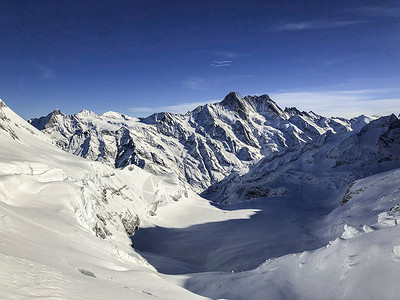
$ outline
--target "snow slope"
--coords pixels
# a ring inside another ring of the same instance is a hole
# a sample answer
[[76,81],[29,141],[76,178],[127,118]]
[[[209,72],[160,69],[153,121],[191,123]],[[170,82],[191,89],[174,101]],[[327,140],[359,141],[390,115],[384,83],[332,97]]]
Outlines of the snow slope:
[[185,287],[192,291],[215,299],[222,297],[229,299],[384,299],[397,299],[400,289],[397,281],[400,274],[400,232],[398,226],[400,222],[400,168],[359,180],[352,184],[346,194],[346,203],[334,210],[328,215],[315,224],[317,233],[331,239],[327,246],[311,251],[305,251],[269,259],[253,270],[236,273],[217,272],[185,275],[181,280],[185,279]]
[[[144,224],[155,214],[154,208],[174,202],[180,198],[185,198],[185,190],[171,178],[165,179],[150,174],[137,167],[123,170],[116,170],[99,163],[85,160],[69,154],[52,145],[47,137],[12,112],[1,100],[0,103],[0,299],[153,299],[157,297],[164,299],[198,299],[202,298],[166,281],[139,255],[133,250],[128,234],[132,234],[140,222]],[[143,188],[150,181],[156,183],[147,194]]]
[[167,113],[158,113],[142,119],[132,118],[116,112],[108,112],[100,116],[85,110],[75,115],[65,115],[57,110],[42,118],[29,120],[31,124],[51,137],[59,147],[76,155],[105,163],[118,168],[133,164],[157,174],[173,172],[184,182],[189,184],[196,192],[200,192],[234,172],[245,172],[250,165],[264,157],[269,157],[284,150],[298,147],[308,141],[315,139],[327,131],[337,132],[350,131],[359,124],[353,120],[347,120],[339,118],[327,118],[311,113],[301,112],[293,108],[282,109],[266,95],[240,97],[232,91],[222,102],[201,106],[184,115]]

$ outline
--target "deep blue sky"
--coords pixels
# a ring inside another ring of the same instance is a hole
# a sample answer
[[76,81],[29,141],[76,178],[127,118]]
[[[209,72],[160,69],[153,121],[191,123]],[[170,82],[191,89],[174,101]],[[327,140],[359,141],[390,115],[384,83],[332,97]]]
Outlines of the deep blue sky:
[[147,115],[156,110],[184,111],[200,103],[220,100],[233,89],[242,95],[268,93],[282,107],[289,105],[323,114],[348,116],[360,113],[400,113],[400,1],[345,0],[337,1],[286,1],[237,1],[233,0],[195,1],[148,0],[144,1],[103,1],[14,0],[0,2],[0,98],[24,118],[37,117],[58,108],[71,115],[84,108],[99,113],[112,110],[132,115]]

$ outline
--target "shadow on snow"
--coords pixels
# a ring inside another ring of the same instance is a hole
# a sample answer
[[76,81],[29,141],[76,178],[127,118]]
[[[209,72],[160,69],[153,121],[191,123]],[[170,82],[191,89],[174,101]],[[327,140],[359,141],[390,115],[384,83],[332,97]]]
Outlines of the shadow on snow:
[[[260,209],[248,219],[235,219],[226,221],[205,223],[184,228],[166,228],[162,227],[144,228],[139,229],[131,238],[135,249],[152,265],[160,272],[166,274],[181,274],[213,271],[232,272],[238,272],[253,269],[268,259],[291,253],[315,249],[327,242],[319,239],[313,235],[313,226],[326,212],[321,208],[311,207],[303,202],[285,198],[274,198],[266,200],[260,200],[230,205],[229,209]],[[217,206],[226,210],[225,206]]]

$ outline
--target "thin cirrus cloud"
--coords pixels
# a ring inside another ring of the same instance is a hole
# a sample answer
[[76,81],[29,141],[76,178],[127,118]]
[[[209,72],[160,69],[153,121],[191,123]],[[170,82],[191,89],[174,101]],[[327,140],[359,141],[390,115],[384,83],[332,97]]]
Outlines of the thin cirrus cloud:
[[191,78],[184,81],[182,83],[183,86],[189,89],[196,90],[203,90],[206,88],[205,85],[206,83],[204,79],[195,77],[193,78]]
[[39,66],[41,73],[40,77],[38,78],[42,80],[50,79],[55,77],[55,75],[54,71],[48,68],[43,66]]
[[225,51],[217,51],[203,50],[199,50],[201,51],[197,51],[197,53],[206,54],[218,57],[224,59],[231,59],[236,58],[245,54],[240,54],[240,53]]
[[336,116],[348,118],[354,117],[361,114],[370,115],[387,115],[393,113],[397,115],[400,113],[400,98],[392,96],[399,90],[387,89],[362,89],[358,90],[329,90],[307,91],[279,92],[270,94],[271,98],[275,100],[280,107],[295,107],[301,110],[309,111],[313,111],[318,114],[326,116]]
[[315,21],[311,21],[292,23],[281,24],[269,31],[299,31],[304,30],[323,29],[327,29],[344,27],[362,23],[365,23],[365,21],[348,21],[326,20],[317,20]]
[[55,72],[51,69],[43,65],[33,62],[29,62],[29,64],[35,68],[38,74],[38,77],[36,77],[40,80],[45,80],[49,79],[54,78],[56,77]]
[[210,66],[218,68],[223,67],[228,67],[232,66],[232,61],[230,60],[218,61],[214,60],[213,63],[210,64]]
[[147,116],[153,113],[166,112],[183,114],[194,109],[199,106],[208,103],[217,102],[215,101],[211,101],[207,102],[187,102],[179,104],[173,105],[164,106],[152,107],[133,107],[128,110],[136,116],[141,117]]

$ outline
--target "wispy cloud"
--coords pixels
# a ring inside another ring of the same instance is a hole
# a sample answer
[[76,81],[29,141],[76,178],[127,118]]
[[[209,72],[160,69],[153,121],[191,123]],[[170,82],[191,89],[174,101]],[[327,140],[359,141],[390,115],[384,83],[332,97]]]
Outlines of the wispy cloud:
[[270,96],[282,107],[296,107],[301,110],[310,111],[310,110],[322,115],[329,116],[338,116],[350,118],[361,114],[370,115],[386,115],[391,113],[400,114],[400,98],[391,96],[398,93],[393,89],[362,89],[360,90],[341,90],[293,91],[272,93]]
[[226,51],[215,51],[205,50],[201,50],[196,52],[201,53],[202,53],[211,55],[216,56],[220,58],[231,59],[236,58],[243,55],[243,54],[238,53],[234,52]]
[[164,112],[179,113],[183,114],[194,109],[199,106],[208,103],[212,103],[217,101],[209,101],[207,102],[188,102],[172,105],[165,106],[151,107],[135,107],[129,108],[129,111],[135,115],[136,116],[140,117],[147,116],[153,113],[160,112]]
[[205,80],[201,78],[194,77],[192,78],[191,78],[182,82],[182,85],[187,88],[190,89],[197,90],[201,90],[205,89]]
[[30,62],[30,63],[38,72],[38,79],[43,80],[50,79],[56,77],[55,72],[51,69],[45,66],[34,62]]
[[327,20],[313,20],[315,21],[311,21],[292,23],[288,23],[279,25],[268,31],[298,31],[303,30],[324,29],[338,28],[363,23],[365,23],[365,21],[349,21]]
[[228,67],[232,66],[232,61],[230,60],[218,61],[214,60],[213,63],[210,64],[210,66],[218,68],[223,67]]

